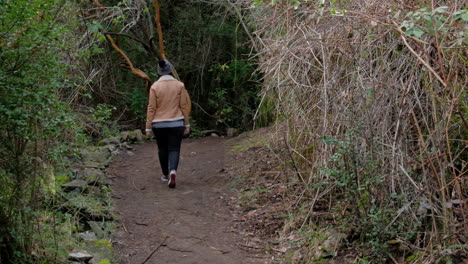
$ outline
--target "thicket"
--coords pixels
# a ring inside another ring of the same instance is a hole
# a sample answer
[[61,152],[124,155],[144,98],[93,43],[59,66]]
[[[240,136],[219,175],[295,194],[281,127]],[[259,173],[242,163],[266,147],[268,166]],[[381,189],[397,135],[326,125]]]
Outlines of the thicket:
[[73,152],[70,147],[78,138],[80,126],[70,106],[62,100],[60,90],[72,88],[77,78],[69,75],[77,66],[69,63],[74,62],[75,46],[72,28],[78,23],[73,14],[73,4],[58,0],[39,0],[35,1],[21,0],[10,1],[2,0],[0,4],[0,147],[0,263],[27,263],[41,260],[51,262],[57,262],[62,249],[66,248],[69,234],[65,224],[69,219],[66,215],[58,213],[54,209],[56,185],[54,166],[58,170],[66,165],[66,155],[73,156]]
[[[346,248],[359,252],[357,261],[378,263],[404,261],[411,263],[455,263],[467,258],[468,227],[467,210],[468,184],[467,177],[467,71],[466,34],[468,15],[464,1],[356,1],[352,0],[316,1],[237,1],[237,7],[244,12],[258,56],[260,70],[264,75],[262,101],[275,105],[278,127],[277,138],[280,154],[294,172],[288,186],[295,206],[289,209],[294,216],[288,226],[306,235],[329,228],[346,234]],[[314,238],[304,235],[304,245],[295,263],[309,263],[315,259]],[[332,219],[326,219],[321,212],[331,213]]]
[[[161,12],[160,19],[164,38],[165,54],[175,67],[180,78],[185,83],[193,102],[192,126],[196,129],[223,129],[227,127],[234,127],[242,129],[252,128],[252,120],[258,100],[256,96],[259,91],[258,76],[255,72],[255,61],[251,59],[247,35],[241,27],[237,16],[226,3],[214,1],[163,1],[159,2]],[[87,30],[81,42],[81,46],[87,46],[93,61],[84,74],[89,80],[89,85],[79,92],[89,95],[89,98],[80,98],[83,104],[102,104],[115,106],[114,117],[119,119],[119,126],[143,127],[146,113],[147,96],[146,81],[152,83],[157,80],[156,62],[161,58],[157,31],[155,27],[155,9],[153,1],[139,0],[137,1],[97,1],[83,2],[81,6],[84,20]],[[128,71],[130,63],[148,77],[145,81]],[[122,55],[109,45],[108,36],[114,39],[116,45],[126,54],[129,60],[123,59]]]

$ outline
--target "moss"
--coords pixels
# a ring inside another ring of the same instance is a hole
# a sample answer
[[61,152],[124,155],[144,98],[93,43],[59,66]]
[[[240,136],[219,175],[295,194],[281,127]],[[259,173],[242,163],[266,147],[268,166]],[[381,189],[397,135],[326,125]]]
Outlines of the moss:
[[74,211],[78,211],[88,217],[94,218],[98,217],[100,218],[109,219],[114,217],[111,210],[110,206],[106,204],[106,202],[101,199],[97,198],[88,197],[79,195],[80,196],[74,196],[68,195],[68,200],[62,205],[69,210]]
[[111,261],[108,259],[103,259],[99,261],[98,264],[111,264]]
[[424,256],[423,252],[417,252],[407,257],[404,263],[406,264],[410,264],[415,262],[421,258],[423,256]]
[[241,152],[246,151],[252,148],[264,146],[266,144],[266,140],[263,138],[251,138],[253,139],[248,139],[243,141],[239,144],[232,146],[229,151],[232,152]]
[[59,187],[66,183],[67,183],[72,180],[70,179],[72,178],[71,175],[65,174],[57,174],[55,178],[56,187],[57,186]]
[[99,248],[110,248],[108,249],[112,248],[112,244],[109,240],[105,239],[99,239],[101,240],[96,240],[95,242],[95,246]]

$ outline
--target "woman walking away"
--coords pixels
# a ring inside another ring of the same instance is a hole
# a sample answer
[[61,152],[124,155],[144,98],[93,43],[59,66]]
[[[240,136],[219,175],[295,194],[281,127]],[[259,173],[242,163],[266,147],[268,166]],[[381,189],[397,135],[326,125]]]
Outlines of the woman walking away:
[[190,131],[189,118],[191,110],[191,101],[187,91],[182,83],[171,76],[173,68],[170,62],[166,60],[158,61],[158,73],[162,76],[150,88],[146,127],[146,135],[150,137],[152,130],[157,141],[159,160],[163,175],[161,179],[168,182],[169,188],[175,188],[176,184],[176,173],[179,161],[181,143],[183,135],[188,135]]

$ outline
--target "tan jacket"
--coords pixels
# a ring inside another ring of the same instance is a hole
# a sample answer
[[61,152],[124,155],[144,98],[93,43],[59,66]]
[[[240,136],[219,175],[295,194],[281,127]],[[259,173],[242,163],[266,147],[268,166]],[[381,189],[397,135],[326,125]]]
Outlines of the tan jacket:
[[151,129],[153,122],[172,121],[184,119],[184,125],[189,125],[189,117],[191,110],[191,101],[187,91],[183,83],[175,79],[169,75],[164,75],[152,85],[150,89],[148,106],[147,111],[146,129]]

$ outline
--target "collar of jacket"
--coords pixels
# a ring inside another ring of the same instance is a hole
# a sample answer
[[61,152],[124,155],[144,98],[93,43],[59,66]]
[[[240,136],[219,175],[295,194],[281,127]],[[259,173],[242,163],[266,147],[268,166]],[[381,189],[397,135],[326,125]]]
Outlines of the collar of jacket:
[[173,76],[169,75],[165,75],[161,76],[158,80],[159,81],[176,80]]

